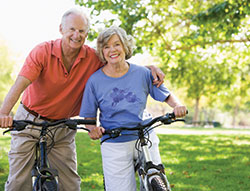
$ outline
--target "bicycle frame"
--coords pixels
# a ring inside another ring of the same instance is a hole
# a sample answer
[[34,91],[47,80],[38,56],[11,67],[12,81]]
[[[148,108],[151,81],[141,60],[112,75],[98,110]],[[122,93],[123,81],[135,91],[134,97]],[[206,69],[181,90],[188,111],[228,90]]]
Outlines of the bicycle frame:
[[35,162],[31,172],[32,180],[32,184],[33,190],[39,190],[39,188],[41,188],[43,183],[45,180],[49,180],[55,182],[52,184],[56,185],[55,191],[59,189],[58,184],[58,173],[56,169],[51,169],[49,166],[48,158],[47,157],[47,138],[46,136],[48,127],[42,127],[39,140],[36,145],[36,149]]

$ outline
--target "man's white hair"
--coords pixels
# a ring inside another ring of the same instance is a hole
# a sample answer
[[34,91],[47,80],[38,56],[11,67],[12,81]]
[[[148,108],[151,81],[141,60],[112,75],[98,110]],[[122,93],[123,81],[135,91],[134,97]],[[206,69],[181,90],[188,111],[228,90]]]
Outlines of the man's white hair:
[[64,28],[66,21],[67,16],[71,15],[72,14],[78,15],[82,16],[85,21],[85,22],[87,26],[87,28],[86,32],[88,32],[90,28],[90,21],[88,17],[83,11],[82,9],[78,8],[72,8],[70,9],[63,14],[61,21],[62,28]]

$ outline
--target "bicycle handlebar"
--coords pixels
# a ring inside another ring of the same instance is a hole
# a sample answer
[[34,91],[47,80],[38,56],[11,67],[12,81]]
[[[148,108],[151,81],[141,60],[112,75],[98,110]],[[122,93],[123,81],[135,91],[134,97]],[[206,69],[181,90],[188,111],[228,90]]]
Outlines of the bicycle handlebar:
[[82,129],[88,131],[89,133],[89,129],[82,127],[77,127],[77,125],[82,125],[80,124],[87,125],[85,124],[94,125],[96,124],[96,121],[94,120],[76,119],[61,119],[63,120],[59,120],[52,122],[45,121],[41,122],[36,122],[28,120],[13,120],[12,128],[10,128],[2,133],[4,134],[10,131],[20,131],[25,129],[27,125],[32,125],[36,126],[45,127],[55,126],[63,123],[69,128],[74,130],[78,129]]
[[154,124],[158,122],[162,122],[160,123],[168,125],[174,122],[180,121],[185,122],[185,120],[183,119],[175,119],[175,114],[173,113],[166,113],[165,115],[153,118],[151,121],[145,124],[140,123],[135,127],[130,128],[126,127],[121,127],[113,129],[106,129],[104,133],[104,135],[108,135],[112,138],[115,138],[119,136],[122,130],[126,130],[131,131],[140,130],[151,127]]

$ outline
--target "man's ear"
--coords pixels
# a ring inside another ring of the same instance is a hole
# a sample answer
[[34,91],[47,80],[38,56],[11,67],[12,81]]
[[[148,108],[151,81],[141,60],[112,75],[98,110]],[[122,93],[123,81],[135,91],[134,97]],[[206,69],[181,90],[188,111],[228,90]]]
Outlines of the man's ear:
[[63,33],[62,24],[59,25],[59,30],[62,35]]

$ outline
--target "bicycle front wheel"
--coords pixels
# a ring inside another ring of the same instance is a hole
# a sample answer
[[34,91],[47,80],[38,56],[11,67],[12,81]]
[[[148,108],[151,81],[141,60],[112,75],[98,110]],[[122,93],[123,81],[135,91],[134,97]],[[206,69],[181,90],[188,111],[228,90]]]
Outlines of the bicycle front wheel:
[[171,190],[167,188],[167,186],[160,176],[154,176],[151,180],[151,187],[153,191],[169,191]]
[[57,186],[57,184],[55,180],[51,181],[52,180],[46,180],[42,185],[42,191],[58,191]]

